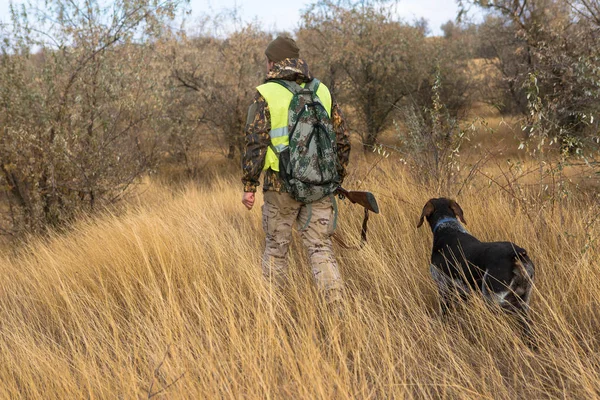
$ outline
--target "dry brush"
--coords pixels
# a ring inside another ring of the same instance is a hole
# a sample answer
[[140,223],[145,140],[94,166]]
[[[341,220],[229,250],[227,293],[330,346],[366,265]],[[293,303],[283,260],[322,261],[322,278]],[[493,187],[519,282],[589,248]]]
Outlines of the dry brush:
[[[424,202],[438,192],[415,182],[386,160],[366,179],[354,173],[347,184],[356,188],[366,184],[379,196],[382,214],[371,219],[370,242],[362,251],[336,249],[347,290],[344,319],[335,321],[326,311],[316,294],[300,243],[295,237],[291,257],[291,284],[285,296],[274,292],[261,280],[259,261],[263,244],[259,209],[248,212],[241,206],[238,180],[223,175],[202,188],[191,185],[179,191],[151,183],[142,201],[131,205],[125,216],[109,215],[76,223],[69,233],[32,241],[15,254],[4,254],[0,262],[0,397],[5,398],[313,398],[594,398],[600,394],[599,294],[598,235],[598,208],[584,196],[562,200],[560,213],[547,207],[532,221],[510,196],[483,181],[475,181],[457,198],[466,212],[469,229],[483,240],[509,239],[527,248],[537,266],[537,284],[533,299],[533,317],[540,350],[529,351],[510,321],[486,308],[477,298],[469,302],[467,308],[445,322],[438,316],[435,288],[428,275],[431,232],[414,228]],[[358,240],[360,210],[342,204],[339,233],[345,241]]]

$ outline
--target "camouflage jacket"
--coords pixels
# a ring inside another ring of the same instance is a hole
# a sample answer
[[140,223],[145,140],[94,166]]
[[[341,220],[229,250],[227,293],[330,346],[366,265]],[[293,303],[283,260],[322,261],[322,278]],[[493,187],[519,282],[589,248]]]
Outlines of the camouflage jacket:
[[[262,170],[264,166],[266,153],[270,142],[269,133],[271,129],[270,113],[267,102],[257,90],[254,100],[249,109],[245,132],[245,149],[242,161],[243,175],[242,180],[245,192],[256,192]],[[337,141],[337,153],[340,162],[338,172],[342,180],[346,174],[346,168],[349,162],[350,144],[349,137],[340,107],[333,100],[332,105],[331,118]],[[273,68],[267,75],[266,81],[273,79],[280,79],[294,81],[298,83],[309,82],[313,79],[311,75],[307,64],[301,59],[286,59],[275,64]],[[284,191],[283,186],[276,171],[268,169],[265,173],[263,190]]]

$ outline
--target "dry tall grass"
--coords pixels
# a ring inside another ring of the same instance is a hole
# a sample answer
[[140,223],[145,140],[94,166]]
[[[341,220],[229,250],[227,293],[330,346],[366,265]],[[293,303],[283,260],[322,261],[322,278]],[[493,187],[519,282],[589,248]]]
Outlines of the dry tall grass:
[[[32,242],[18,255],[4,255],[0,263],[0,398],[328,398],[592,398],[600,396],[600,252],[594,241],[598,239],[597,207],[583,197],[572,197],[530,219],[500,191],[481,182],[464,191],[458,200],[465,211],[469,229],[483,240],[512,240],[528,250],[537,267],[537,283],[532,306],[539,351],[528,350],[509,320],[490,311],[476,298],[446,323],[438,317],[436,291],[427,273],[432,232],[414,228],[424,202],[436,194],[404,176],[387,161],[375,170],[366,186],[378,194],[382,213],[371,218],[369,245],[360,251],[336,249],[347,290],[346,316],[342,322],[332,320],[316,295],[300,242],[295,239],[291,256],[292,284],[285,297],[272,292],[261,280],[259,261],[263,243],[259,206],[248,213],[241,204],[238,178],[217,177],[208,187],[189,186],[177,192],[154,184],[144,196],[151,200],[134,206],[123,216],[108,215],[78,224],[70,233]],[[342,204],[339,232],[346,241],[357,241],[361,210]],[[356,178],[348,187],[361,186]]]

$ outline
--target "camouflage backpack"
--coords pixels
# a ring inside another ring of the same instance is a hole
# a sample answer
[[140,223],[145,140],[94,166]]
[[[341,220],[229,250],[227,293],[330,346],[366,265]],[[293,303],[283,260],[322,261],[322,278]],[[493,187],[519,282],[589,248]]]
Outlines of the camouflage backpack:
[[340,178],[338,172],[339,161],[337,154],[336,137],[331,120],[327,111],[316,94],[320,83],[316,78],[303,87],[292,81],[274,80],[269,82],[275,82],[283,86],[293,94],[288,113],[289,146],[279,153],[279,161],[280,177],[287,192],[296,200],[305,203],[311,203],[331,194],[340,186]]

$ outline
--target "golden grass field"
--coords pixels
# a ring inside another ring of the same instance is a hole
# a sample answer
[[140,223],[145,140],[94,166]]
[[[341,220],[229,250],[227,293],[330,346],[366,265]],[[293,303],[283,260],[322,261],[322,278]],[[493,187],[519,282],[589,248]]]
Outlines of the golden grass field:
[[[369,244],[361,250],[335,249],[348,292],[344,319],[334,321],[318,298],[300,241],[295,235],[291,257],[291,286],[285,296],[273,292],[261,279],[260,264],[263,242],[260,217],[261,196],[252,212],[242,207],[239,177],[231,173],[216,174],[210,179],[177,188],[150,180],[124,212],[80,220],[69,232],[38,239],[0,255],[0,398],[99,398],[114,399],[153,398],[176,399],[233,398],[371,399],[376,398],[513,399],[600,398],[600,269],[598,196],[576,192],[544,207],[521,208],[514,198],[482,177],[471,182],[457,198],[464,210],[468,229],[482,240],[511,240],[527,249],[537,268],[536,286],[532,299],[534,331],[540,349],[533,351],[526,347],[509,319],[486,308],[477,297],[445,322],[438,315],[436,291],[428,270],[432,235],[428,227],[414,228],[426,199],[447,194],[418,183],[391,159],[376,161],[357,160],[346,183],[350,189],[371,189],[378,197],[382,213],[370,219]],[[339,234],[346,242],[357,243],[362,212],[356,206],[341,204]]]

